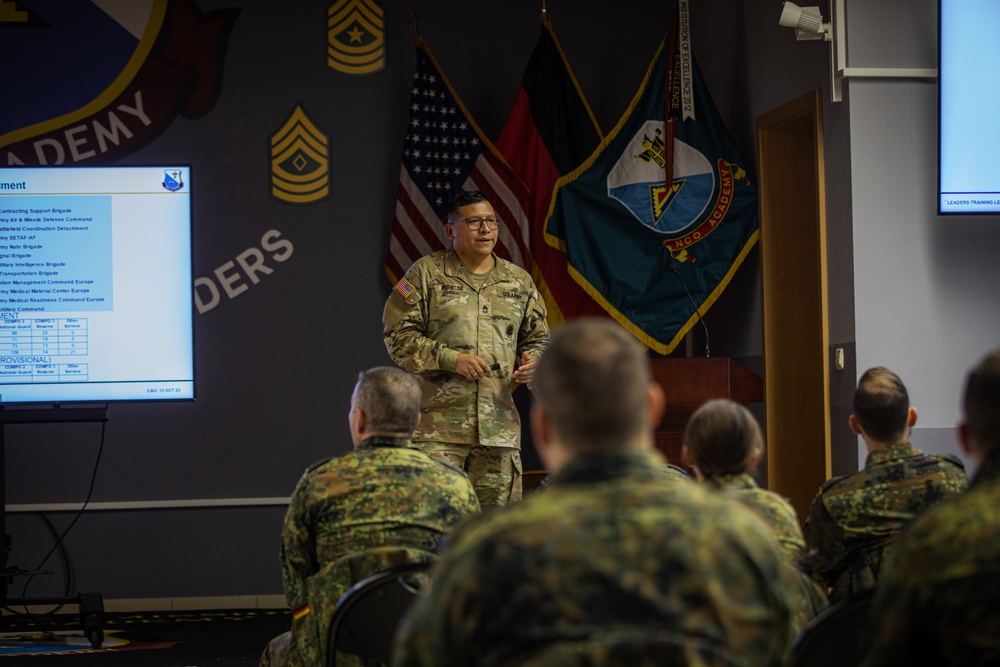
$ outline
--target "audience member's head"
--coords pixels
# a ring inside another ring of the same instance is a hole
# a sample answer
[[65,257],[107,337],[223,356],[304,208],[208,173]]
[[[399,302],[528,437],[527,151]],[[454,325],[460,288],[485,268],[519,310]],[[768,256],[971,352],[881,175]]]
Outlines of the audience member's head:
[[724,476],[752,471],[759,460],[763,444],[761,429],[751,412],[743,406],[728,399],[715,399],[709,401],[696,410],[689,420],[684,431],[682,457],[685,463],[694,470],[697,479],[711,481]]
[[1000,451],[1000,348],[987,356],[969,373],[965,388],[963,402],[964,422],[959,425],[959,438],[967,452],[977,458],[979,462]]
[[532,411],[532,426],[539,452],[549,470],[556,471],[568,460],[580,455],[617,450],[643,450],[652,448],[652,426],[662,415],[663,391],[651,378],[648,360],[643,349],[632,335],[613,321],[583,318],[566,324],[556,330],[547,349],[539,361],[534,378],[534,396],[536,401]]
[[406,371],[393,367],[377,367],[360,372],[352,397],[349,417],[353,443],[357,445],[366,438],[374,436],[411,437],[419,422],[422,397],[422,390],[418,379]]
[[861,377],[853,397],[853,412],[849,421],[852,430],[862,436],[870,448],[886,444],[895,444],[907,441],[909,436],[909,429],[915,424],[917,416],[916,410],[910,406],[907,390],[900,379],[895,373],[884,367],[876,367],[867,370]]

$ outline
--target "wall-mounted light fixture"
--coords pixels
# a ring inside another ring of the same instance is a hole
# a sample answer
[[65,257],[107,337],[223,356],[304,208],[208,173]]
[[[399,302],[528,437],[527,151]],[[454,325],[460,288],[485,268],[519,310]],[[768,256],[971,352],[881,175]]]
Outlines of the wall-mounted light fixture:
[[791,2],[785,1],[779,20],[779,25],[794,28],[797,41],[809,40],[818,40],[831,41],[831,23],[824,23],[819,7],[801,7]]
[[937,69],[852,67],[848,65],[845,4],[845,0],[830,0],[831,21],[825,24],[818,7],[799,7],[791,2],[785,1],[779,20],[779,25],[794,28],[797,40],[822,40],[830,43],[831,101],[835,103],[842,101],[843,82],[850,78],[877,79],[921,79],[933,82],[937,77]]

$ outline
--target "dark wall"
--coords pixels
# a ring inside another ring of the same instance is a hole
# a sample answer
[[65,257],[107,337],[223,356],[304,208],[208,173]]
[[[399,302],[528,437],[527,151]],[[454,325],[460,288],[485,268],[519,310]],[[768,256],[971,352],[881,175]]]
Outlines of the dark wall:
[[[277,554],[283,504],[306,464],[349,448],[346,419],[350,390],[360,368],[390,363],[381,340],[381,310],[390,287],[382,267],[391,222],[414,60],[407,1],[384,0],[387,68],[376,74],[354,78],[335,71],[326,64],[326,2],[197,1],[199,11],[239,8],[222,59],[221,87],[214,105],[198,118],[176,117],[154,139],[111,162],[137,164],[175,161],[193,165],[195,277],[214,284],[221,298],[196,316],[197,401],[173,405],[112,405],[91,499],[101,511],[87,512],[65,540],[79,590],[101,590],[107,598],[249,595],[281,593]],[[538,34],[539,4],[536,0],[413,1],[421,32],[459,95],[487,136],[497,137]],[[597,0],[549,0],[548,5],[557,35],[604,132],[611,130],[632,99],[667,28],[672,5],[656,0],[611,4]],[[52,546],[52,535],[34,509],[45,509],[58,531],[68,525],[74,514],[53,504],[81,502],[86,496],[102,439],[99,424],[6,426],[6,494],[9,532],[15,541],[9,562],[31,570]],[[746,161],[753,159],[752,108],[743,3],[730,0],[694,2],[694,47],[710,90]],[[269,143],[298,104],[329,140],[331,195],[309,205],[290,205],[269,195]],[[760,358],[758,264],[755,251],[707,318],[716,332],[712,354]],[[58,573],[32,581],[30,595],[59,594],[63,586],[62,563],[55,557],[46,564]],[[259,250],[270,272],[246,275],[236,258]],[[282,258],[268,248],[267,235],[290,242],[293,251]],[[770,22],[779,11],[767,5]],[[211,302],[202,286],[201,302]]]

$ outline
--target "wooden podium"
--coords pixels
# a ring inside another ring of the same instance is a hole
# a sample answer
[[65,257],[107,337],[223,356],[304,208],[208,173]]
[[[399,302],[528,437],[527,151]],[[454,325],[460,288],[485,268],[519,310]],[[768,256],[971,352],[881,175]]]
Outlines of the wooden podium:
[[681,449],[683,432],[689,418],[697,408],[707,401],[716,398],[728,398],[743,405],[764,400],[763,380],[745,367],[726,357],[687,358],[659,358],[649,360],[653,379],[660,384],[666,394],[666,407],[662,421],[655,431],[655,444],[664,454],[670,463],[681,467]]

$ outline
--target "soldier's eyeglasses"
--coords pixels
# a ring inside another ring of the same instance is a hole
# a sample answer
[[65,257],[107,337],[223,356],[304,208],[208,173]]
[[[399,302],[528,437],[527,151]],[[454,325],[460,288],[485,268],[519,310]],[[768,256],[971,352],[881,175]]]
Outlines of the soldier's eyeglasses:
[[495,216],[483,218],[475,217],[456,220],[455,222],[464,222],[471,231],[478,231],[484,223],[489,230],[496,230],[500,222],[499,217]]

